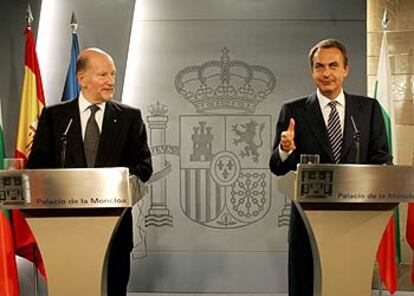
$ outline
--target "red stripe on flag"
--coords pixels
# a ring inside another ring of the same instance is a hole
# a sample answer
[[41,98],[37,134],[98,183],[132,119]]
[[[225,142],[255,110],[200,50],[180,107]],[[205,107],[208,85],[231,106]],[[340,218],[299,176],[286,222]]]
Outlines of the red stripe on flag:
[[13,236],[12,229],[10,222],[3,211],[4,210],[0,210],[0,295],[15,296],[19,296],[19,290],[17,269],[15,257],[15,253]]
[[31,69],[31,71],[35,74],[36,78],[36,82],[37,96],[38,100],[45,106],[45,101],[40,70],[37,57],[35,50],[35,45],[33,35],[33,33],[30,27],[27,27],[25,31],[26,38],[25,51],[25,66],[26,66]]
[[46,274],[45,269],[40,252],[37,246],[36,240],[25,219],[19,210],[12,210],[12,222],[14,238],[14,242],[16,254],[32,262],[34,262],[37,267],[46,280]]
[[[412,250],[414,251],[414,203],[408,203],[407,216],[406,235],[407,242]],[[413,263],[411,273],[411,280],[414,284],[414,257],[413,259]]]
[[394,229],[395,227],[395,219],[393,214],[383,234],[377,253],[377,259],[379,267],[380,276],[384,284],[391,294],[394,294],[397,288],[397,271],[396,262],[395,239]]
[[[25,31],[26,38],[25,55],[25,77],[23,85],[22,97],[19,118],[19,122],[17,130],[15,154],[15,158],[22,158],[26,161],[30,151],[34,133],[31,128],[37,126],[37,122],[45,102],[39,67],[33,38],[33,34],[30,27],[27,27]],[[12,210],[11,217],[11,222],[14,240],[14,246],[16,254],[34,263],[46,280],[46,275],[45,268],[35,238],[28,225],[25,219],[19,210]],[[35,78],[36,83],[34,84],[33,78]]]

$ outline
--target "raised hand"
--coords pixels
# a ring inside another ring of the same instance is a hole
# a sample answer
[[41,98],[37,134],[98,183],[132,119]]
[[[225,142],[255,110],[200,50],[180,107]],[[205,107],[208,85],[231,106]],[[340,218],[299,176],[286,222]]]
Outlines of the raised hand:
[[294,143],[295,131],[295,122],[294,118],[290,118],[288,129],[286,130],[281,133],[281,137],[280,146],[283,151],[288,152],[288,151],[296,149],[295,142]]

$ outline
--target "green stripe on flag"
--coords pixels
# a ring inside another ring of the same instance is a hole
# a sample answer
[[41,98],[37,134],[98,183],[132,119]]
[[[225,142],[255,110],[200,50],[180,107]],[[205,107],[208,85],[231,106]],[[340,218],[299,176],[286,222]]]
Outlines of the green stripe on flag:
[[2,115],[1,104],[0,106],[0,169],[3,169],[3,159],[4,159],[6,154],[5,152],[5,148],[4,133],[3,128]]
[[[2,123],[0,121],[0,169],[3,169],[3,160],[5,157],[5,152],[4,139],[4,135],[2,125],[1,125]],[[1,108],[0,111],[1,113]]]
[[[3,128],[2,115],[1,104],[0,107],[0,169],[3,169],[3,161],[5,157],[5,145]],[[2,212],[6,217],[10,222],[11,220],[11,215],[10,210],[2,209],[1,208],[0,212]]]
[[1,209],[0,212],[2,212],[6,217],[10,222],[11,216],[10,210],[5,209]]
[[[395,146],[395,140],[392,128],[394,119],[393,110],[392,92],[391,75],[391,69],[390,65],[388,43],[386,33],[384,33],[383,39],[381,45],[379,61],[374,93],[374,97],[380,102],[385,125],[388,143],[389,151],[393,157],[394,161],[398,161],[396,153],[397,151],[393,149],[393,143]],[[395,237],[396,259],[398,263],[401,263],[401,242],[399,212],[398,206],[394,212],[395,228]]]

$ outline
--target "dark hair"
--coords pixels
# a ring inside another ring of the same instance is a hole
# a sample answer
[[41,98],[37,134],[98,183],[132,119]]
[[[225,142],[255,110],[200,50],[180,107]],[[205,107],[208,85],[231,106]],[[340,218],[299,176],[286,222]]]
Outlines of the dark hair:
[[344,65],[346,66],[348,65],[348,61],[347,50],[343,43],[338,40],[334,39],[326,39],[319,42],[313,47],[312,48],[309,53],[309,62],[312,69],[313,65],[313,58],[317,50],[321,49],[322,48],[326,49],[331,48],[336,48],[340,50],[342,54],[343,58]]

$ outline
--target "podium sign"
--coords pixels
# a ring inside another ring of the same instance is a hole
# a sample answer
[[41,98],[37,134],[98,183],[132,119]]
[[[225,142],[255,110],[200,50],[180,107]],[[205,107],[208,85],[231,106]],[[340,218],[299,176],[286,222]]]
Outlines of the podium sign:
[[0,171],[0,207],[7,208],[33,209],[72,208],[123,208],[132,206],[133,201],[129,191],[129,174],[127,168],[104,168],[102,169],[55,169],[19,170],[6,170]]
[[38,244],[46,270],[49,296],[67,296],[80,295],[97,296],[106,295],[106,267],[107,250],[114,232],[116,232],[120,218],[125,212],[126,208],[132,207],[135,202],[141,197],[140,182],[129,178],[128,168],[104,168],[100,169],[66,169],[6,170],[0,171],[0,208],[20,209],[25,216]]
[[322,202],[327,203],[373,203],[377,202],[382,203],[394,203],[402,202],[414,199],[414,170],[412,166],[398,166],[370,165],[337,165],[323,164],[319,165],[299,164],[297,174],[298,174],[295,200],[304,203],[318,203]]
[[399,202],[406,202],[414,199],[414,166],[355,165],[309,164],[299,164],[296,172],[291,172],[285,176],[278,179],[278,186],[279,190],[290,197],[297,208],[305,224],[310,239],[314,261],[314,296],[326,296],[371,295],[372,276],[378,247],[385,228]]

